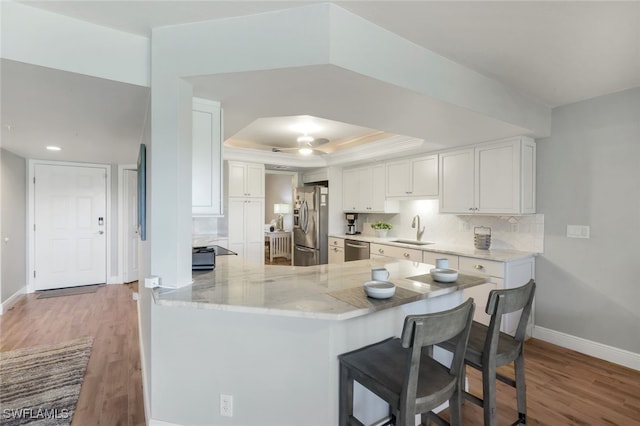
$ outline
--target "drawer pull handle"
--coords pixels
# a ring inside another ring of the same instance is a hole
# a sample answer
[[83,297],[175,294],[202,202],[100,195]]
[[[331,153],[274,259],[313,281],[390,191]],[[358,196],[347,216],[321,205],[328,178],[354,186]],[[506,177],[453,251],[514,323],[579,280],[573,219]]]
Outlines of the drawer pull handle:
[[378,253],[384,254],[384,250],[382,249],[377,250],[380,252]]
[[480,264],[476,264],[475,266],[474,264],[474,269],[479,270],[485,269],[484,268],[484,266]]
[[403,254],[405,258],[409,258],[410,256],[410,254],[409,253],[405,253]]

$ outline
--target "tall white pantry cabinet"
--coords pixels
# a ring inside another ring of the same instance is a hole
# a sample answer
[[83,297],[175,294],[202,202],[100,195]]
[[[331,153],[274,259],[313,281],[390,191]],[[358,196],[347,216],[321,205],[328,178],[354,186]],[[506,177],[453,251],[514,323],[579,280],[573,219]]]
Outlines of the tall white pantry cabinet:
[[260,264],[264,263],[264,196],[265,192],[264,185],[264,164],[227,161],[225,167],[227,172],[228,206],[229,248],[243,258]]

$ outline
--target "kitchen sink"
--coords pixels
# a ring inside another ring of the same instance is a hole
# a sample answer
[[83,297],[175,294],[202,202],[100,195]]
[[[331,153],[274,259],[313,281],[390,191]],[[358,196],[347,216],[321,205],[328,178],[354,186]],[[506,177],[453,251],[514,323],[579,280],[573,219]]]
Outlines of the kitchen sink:
[[389,242],[392,242],[420,246],[434,244],[434,242],[426,242],[422,241],[410,240],[399,239],[397,240],[393,240]]

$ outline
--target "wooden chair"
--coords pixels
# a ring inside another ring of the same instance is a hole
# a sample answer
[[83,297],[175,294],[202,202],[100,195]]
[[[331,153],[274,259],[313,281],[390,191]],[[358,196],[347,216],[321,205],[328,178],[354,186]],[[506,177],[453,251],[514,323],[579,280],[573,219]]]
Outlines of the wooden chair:
[[[399,426],[415,426],[415,414],[422,413],[422,421],[426,426],[432,421],[442,424],[448,424],[431,411],[449,399],[451,410],[451,425],[461,425],[460,415],[461,411],[463,383],[461,373],[464,367],[463,361],[475,305],[471,298],[457,307],[443,312],[421,315],[406,316],[401,338],[391,338],[339,356],[340,372],[339,426],[363,424],[353,416],[353,385],[355,380],[389,403],[392,423]],[[432,358],[433,345],[450,339],[456,343],[451,367],[444,366]]]
[[[526,424],[526,396],[524,358],[524,344],[526,329],[532,306],[535,290],[535,282],[531,279],[526,285],[517,288],[502,290],[494,290],[490,292],[485,312],[491,316],[489,327],[474,321],[472,326],[465,356],[465,364],[482,371],[483,391],[483,399],[463,391],[465,398],[484,408],[484,426],[497,426],[496,403],[496,379],[516,388],[516,394],[518,413],[518,419],[513,425]],[[500,332],[502,315],[518,311],[522,309],[515,336]],[[496,368],[514,362],[515,380],[509,378],[497,373]],[[452,352],[457,349],[452,340],[440,346]],[[464,370],[462,376],[466,375]]]

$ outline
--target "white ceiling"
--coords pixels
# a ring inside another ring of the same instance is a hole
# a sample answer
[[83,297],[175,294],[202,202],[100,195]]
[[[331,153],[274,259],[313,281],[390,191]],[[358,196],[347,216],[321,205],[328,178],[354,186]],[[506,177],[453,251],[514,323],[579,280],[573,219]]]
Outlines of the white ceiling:
[[[513,2],[349,1],[336,4],[415,43],[498,80],[551,107],[567,104],[640,85],[640,2]],[[26,145],[51,140],[73,142],[63,155],[77,155],[87,161],[133,162],[144,123],[148,89],[2,60],[2,125],[3,146],[22,155],[37,158],[46,156],[29,154]],[[423,105],[430,113],[417,115],[411,94],[386,91],[384,86],[362,79],[349,79],[342,89],[359,90],[375,85],[376,95],[360,104],[362,108],[372,108],[371,121],[365,122],[350,119],[353,102],[340,111],[340,103],[333,99],[336,112],[331,116],[321,107],[315,109],[320,117],[354,124],[359,127],[335,126],[345,132],[328,138],[334,140],[378,129],[424,139],[436,146],[462,144],[515,133],[517,128],[463,110],[437,104]],[[147,36],[153,27],[257,13],[315,2],[235,1],[40,1],[22,3],[120,30]],[[314,115],[314,108],[291,93],[284,93],[278,106],[266,105],[269,93],[283,88],[273,85],[225,94],[225,136],[237,135],[239,144],[259,144],[258,135],[263,134],[265,144],[274,145],[274,138],[267,131],[269,120],[252,124],[256,117]],[[218,95],[239,83],[236,75],[193,79],[195,95]],[[286,79],[288,84],[309,78],[316,71],[308,70],[310,74],[272,75],[269,84]],[[319,96],[336,82],[336,70],[312,76],[320,80],[325,74],[324,84],[318,84]],[[404,123],[385,123],[384,114],[407,114]],[[389,96],[396,96],[393,105],[398,107],[372,113]],[[11,141],[19,139],[20,146],[11,146]],[[6,127],[8,123],[14,128],[10,133]]]

